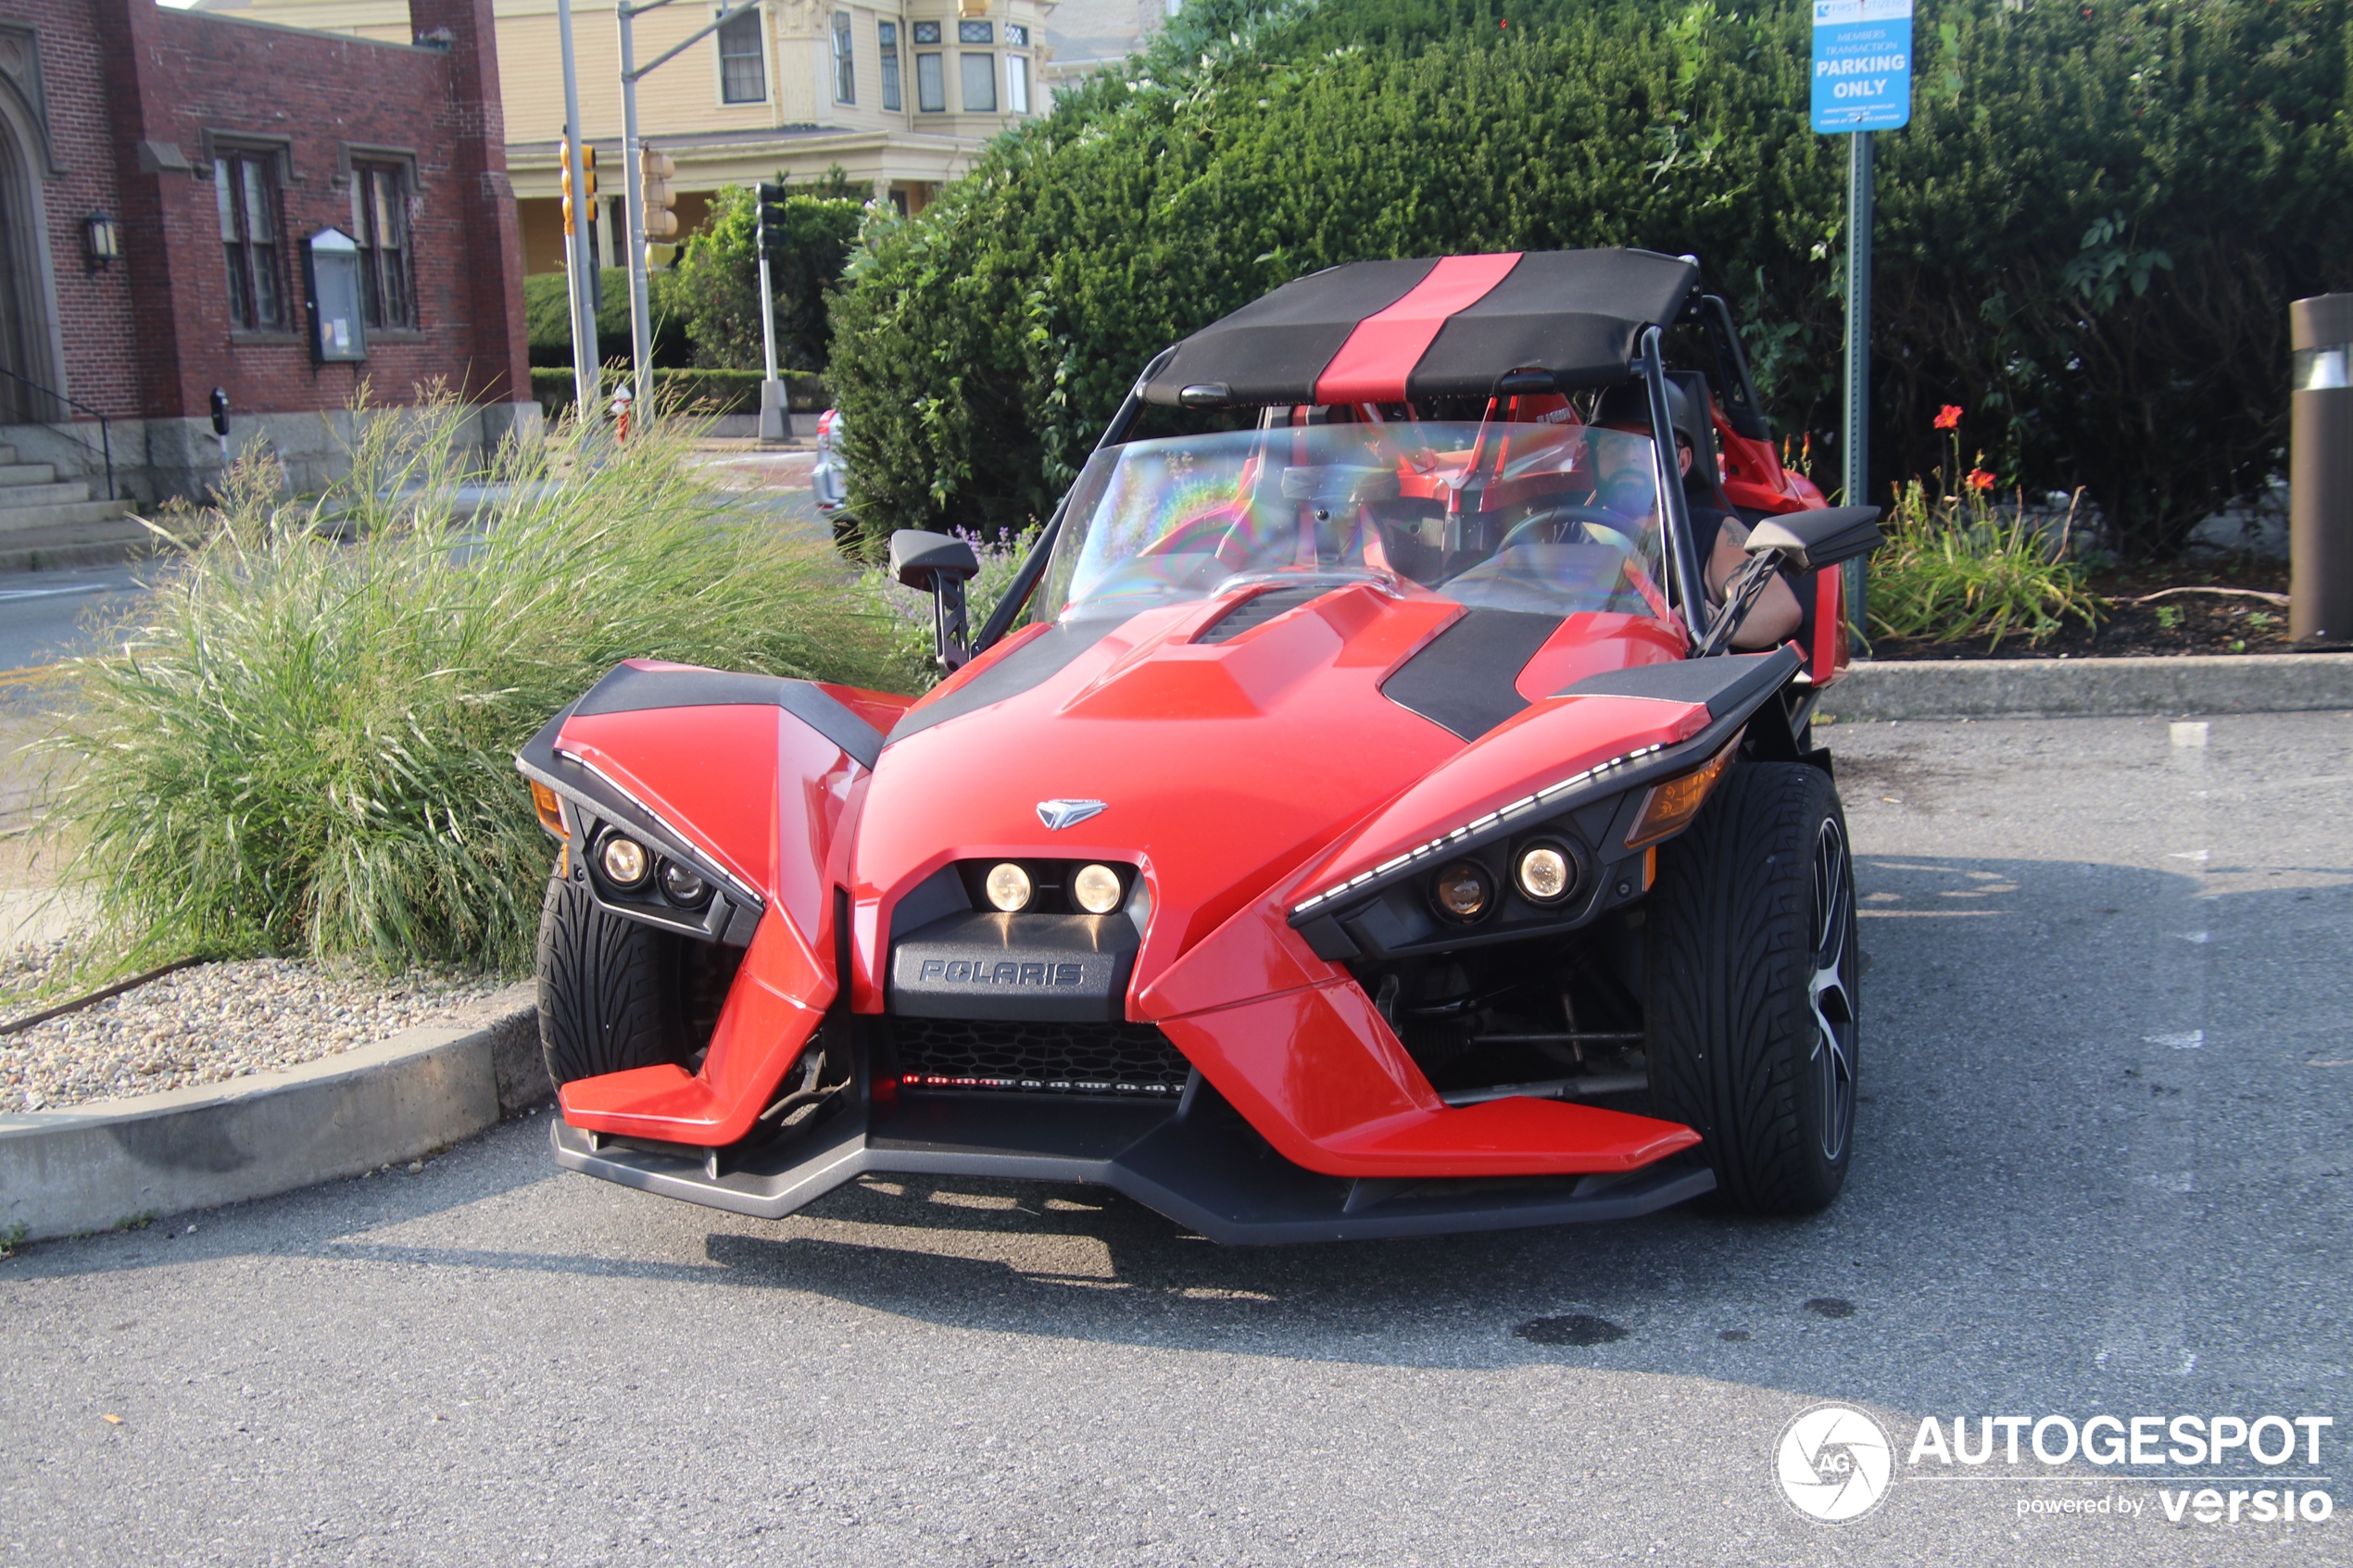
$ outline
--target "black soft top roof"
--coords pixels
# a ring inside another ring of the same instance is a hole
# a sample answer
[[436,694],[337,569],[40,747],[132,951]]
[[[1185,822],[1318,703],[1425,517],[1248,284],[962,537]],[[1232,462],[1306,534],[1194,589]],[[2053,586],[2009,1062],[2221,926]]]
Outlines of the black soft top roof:
[[1186,338],[1143,391],[1151,403],[1238,406],[1387,402],[1491,394],[1500,374],[1523,368],[1547,370],[1560,388],[1599,384],[1626,377],[1643,327],[1675,321],[1697,285],[1695,263],[1642,250],[1612,249],[1370,261],[1342,265],[1294,281]]

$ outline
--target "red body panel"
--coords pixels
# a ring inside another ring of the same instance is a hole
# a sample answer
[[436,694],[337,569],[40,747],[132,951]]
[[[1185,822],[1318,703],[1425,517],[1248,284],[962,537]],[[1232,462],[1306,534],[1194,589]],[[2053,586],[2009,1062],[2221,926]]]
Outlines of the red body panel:
[[[559,734],[558,748],[605,776],[739,881],[761,893],[768,903],[698,1075],[669,1065],[573,1082],[560,1095],[567,1120],[590,1130],[700,1144],[730,1144],[747,1134],[836,994],[830,864],[861,770],[837,745],[780,708],[749,704],[656,709],[571,717]],[[868,700],[876,711],[903,710],[907,699],[832,687],[833,696]]]
[[1312,881],[1319,886],[1338,884],[1466,822],[1570,776],[1640,748],[1674,744],[1699,733],[1709,721],[1705,707],[1629,696],[1564,696],[1533,705],[1431,771],[1348,835],[1334,855],[1321,864]]
[[[852,860],[854,1008],[881,1012],[879,934],[894,902],[940,866],[958,859],[1031,855],[1114,860],[1143,867],[1154,907],[1135,971],[1138,988],[1371,808],[1461,746],[1456,736],[1380,696],[1381,677],[1462,613],[1460,607],[1429,595],[1396,598],[1365,585],[1328,596],[1220,645],[1187,641],[1231,603],[1190,604],[1138,615],[1038,687],[897,741],[884,754],[867,797]],[[1111,809],[1061,834],[1044,828],[1036,803],[1058,797],[1101,798]]]
[[[1190,640],[1232,608],[1229,598],[1140,613],[1032,687],[898,739],[869,773],[786,712],[758,707],[656,709],[572,720],[559,740],[771,898],[699,1073],[651,1068],[567,1084],[561,1104],[574,1125],[674,1143],[724,1146],[745,1136],[836,998],[832,888],[849,893],[851,1007],[879,1014],[890,919],[896,902],[946,863],[995,857],[1098,859],[1139,866],[1152,900],[1129,992],[1129,1017],[1154,1022],[1286,1159],[1329,1175],[1407,1178],[1629,1171],[1698,1141],[1689,1128],[1583,1106],[1522,1098],[1448,1109],[1350,974],[1311,952],[1282,917],[1311,872],[1324,881],[1592,763],[1694,733],[1705,710],[1642,698],[1549,696],[1581,676],[1679,657],[1680,631],[1634,615],[1577,616],[1517,675],[1534,705],[1474,745],[1382,696],[1382,680],[1464,613],[1452,600],[1362,585],[1338,591],[1219,644]],[[1059,834],[1046,830],[1035,808],[1054,797],[1101,798],[1110,809]],[[945,699],[1041,631],[1007,642],[905,712]],[[874,719],[895,718],[896,699],[837,688],[832,695]]]
[[1239,913],[1139,996],[1138,1003],[1213,1085],[1289,1160],[1322,1173],[1355,1177],[1457,1176],[1613,1172],[1634,1169],[1696,1143],[1699,1135],[1680,1124],[1592,1108],[1516,1098],[1458,1109],[1445,1107],[1361,988],[1342,971],[1314,956],[1281,917],[1286,894]]
[[573,1124],[599,1132],[697,1145],[724,1146],[743,1139],[816,1029],[836,994],[831,963],[823,961],[773,907],[762,919],[723,1010],[699,1072],[692,1075],[677,1065],[655,1066],[566,1083],[559,1094],[563,1114]]

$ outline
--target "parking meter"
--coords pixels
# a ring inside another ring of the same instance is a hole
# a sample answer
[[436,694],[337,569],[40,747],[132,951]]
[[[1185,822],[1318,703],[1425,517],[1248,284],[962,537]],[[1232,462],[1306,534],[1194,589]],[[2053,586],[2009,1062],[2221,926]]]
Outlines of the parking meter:
[[217,386],[211,390],[209,397],[210,419],[213,431],[220,445],[224,463],[228,460],[229,401],[225,389]]

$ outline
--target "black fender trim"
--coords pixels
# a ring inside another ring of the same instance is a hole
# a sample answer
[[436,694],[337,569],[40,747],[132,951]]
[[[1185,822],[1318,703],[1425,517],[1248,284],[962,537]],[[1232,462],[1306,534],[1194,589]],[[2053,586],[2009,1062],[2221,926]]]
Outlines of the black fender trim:
[[1802,668],[1803,660],[1793,648],[1784,646],[1765,652],[1652,663],[1588,677],[1561,689],[1555,696],[1615,696],[1644,697],[1705,706],[1713,721],[1752,710],[1769,694],[1779,690]]
[[882,734],[814,683],[803,680],[701,669],[647,671],[622,663],[607,673],[566,712],[585,716],[688,707],[774,706],[792,714],[871,771],[885,742]]

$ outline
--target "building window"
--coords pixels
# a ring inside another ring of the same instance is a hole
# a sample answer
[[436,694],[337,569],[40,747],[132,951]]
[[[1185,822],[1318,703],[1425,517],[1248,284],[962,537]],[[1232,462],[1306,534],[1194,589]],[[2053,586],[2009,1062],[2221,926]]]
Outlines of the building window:
[[1009,55],[1005,57],[1006,70],[1006,107],[1009,113],[1026,116],[1030,110],[1028,59],[1019,56]]
[[883,109],[899,112],[902,107],[899,58],[899,25],[892,21],[882,21],[877,24],[879,63]]
[[360,247],[365,323],[374,329],[414,329],[417,325],[410,268],[406,169],[400,165],[357,163],[353,165],[353,236]]
[[1026,48],[1029,43],[1028,31],[1026,25],[1009,22],[1005,26],[1005,41],[1009,46]]
[[958,34],[960,44],[988,44],[994,42],[991,23],[986,20],[964,20],[959,22]]
[[764,54],[761,14],[755,10],[724,24],[717,31],[723,104],[765,102]]
[[853,106],[855,100],[854,63],[850,15],[846,11],[837,11],[833,15],[832,40],[836,103]]
[[965,113],[994,113],[998,107],[995,85],[995,56],[984,53],[962,53],[959,57],[963,94],[962,107]]
[[927,53],[915,56],[918,93],[918,107],[921,112],[942,112],[946,109],[942,56],[937,53]]
[[938,44],[941,41],[941,30],[939,22],[934,20],[913,22],[913,42],[918,44]]
[[285,326],[272,154],[232,154],[216,158],[214,182],[227,268],[231,320],[234,327],[250,330],[282,328]]

